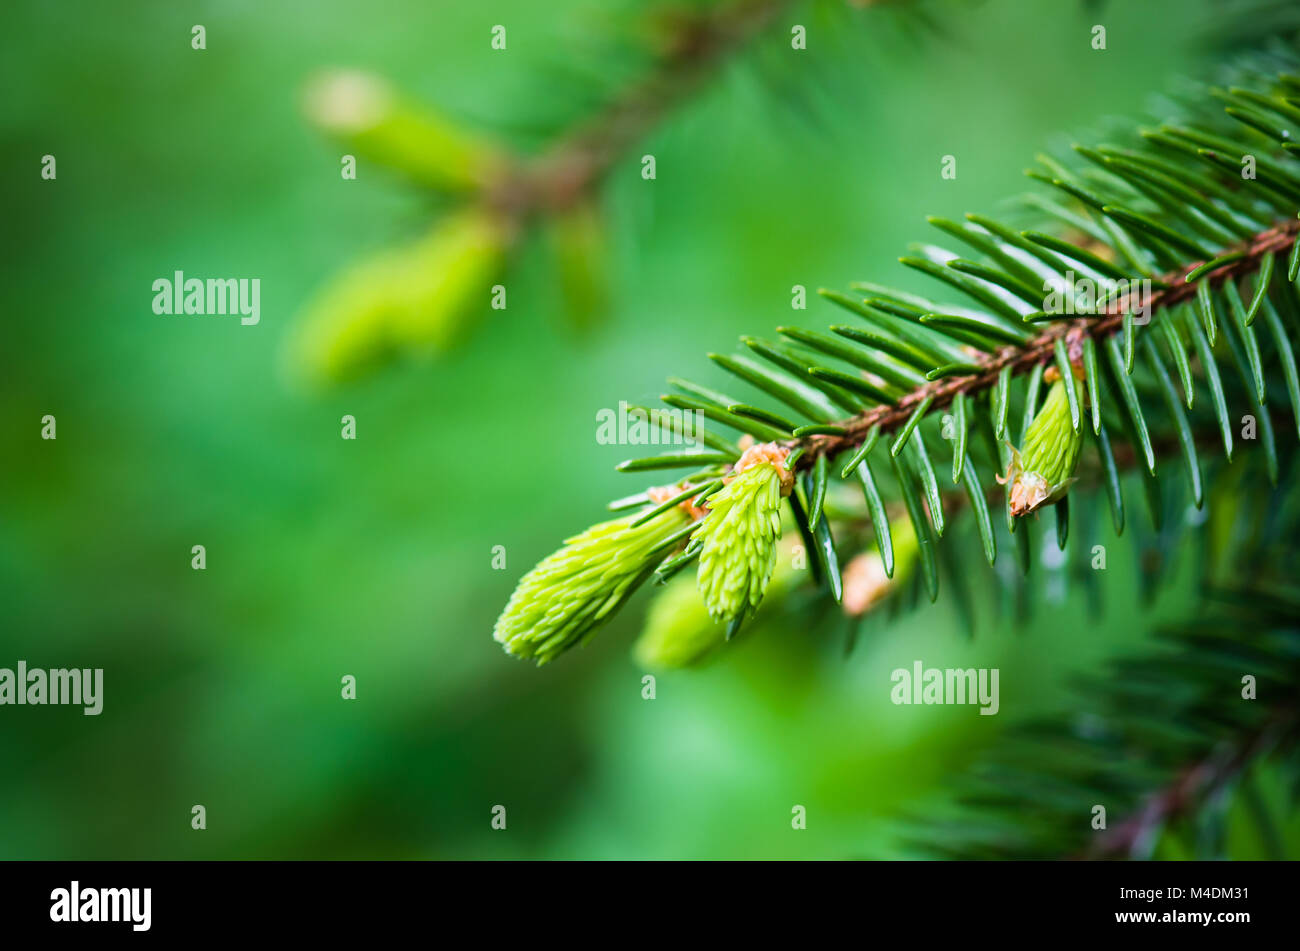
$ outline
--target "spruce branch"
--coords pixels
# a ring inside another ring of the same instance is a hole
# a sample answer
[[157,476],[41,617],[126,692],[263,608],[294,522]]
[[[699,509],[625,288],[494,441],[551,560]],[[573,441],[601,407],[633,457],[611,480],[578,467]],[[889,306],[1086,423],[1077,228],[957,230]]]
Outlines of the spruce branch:
[[[1008,483],[1004,522],[1022,572],[1030,570],[1029,538],[1017,525],[1044,506],[1054,506],[1059,546],[1066,545],[1074,469],[1081,447],[1092,446],[1118,533],[1126,526],[1120,464],[1135,459],[1158,531],[1167,456],[1178,457],[1191,502],[1200,509],[1206,493],[1202,453],[1206,435],[1217,433],[1230,463],[1241,409],[1244,439],[1257,439],[1271,480],[1278,478],[1279,453],[1272,406],[1285,401],[1300,435],[1300,375],[1294,353],[1300,338],[1297,139],[1300,76],[1284,72],[1271,79],[1256,70],[1238,70],[1227,89],[1210,88],[1188,101],[1188,116],[1143,131],[1126,147],[1074,147],[1082,166],[1041,156],[1030,176],[1064,195],[1063,201],[1034,200],[1049,219],[1043,231],[1020,231],[985,216],[968,215],[965,224],[931,218],[931,224],[975,253],[972,258],[926,243],[899,261],[965,298],[951,305],[867,281],[853,285],[857,297],[826,290],[822,295],[864,321],[823,331],[779,326],[780,342],[743,336],[746,354],[708,354],[711,361],[757,396],[739,395],[674,377],[663,409],[637,411],[665,432],[686,432],[670,411],[688,412],[741,433],[741,442],[691,428],[698,447],[623,462],[625,473],[693,468],[675,489],[732,484],[742,451],[753,444],[783,455],[795,489],[787,499],[793,522],[812,558],[813,578],[835,602],[843,596],[837,530],[823,503],[835,478],[860,481],[882,567],[892,578],[899,506],[916,538],[921,579],[931,602],[938,597],[942,540],[949,526],[944,496],[964,491],[988,563],[998,556],[994,525],[985,497],[992,481]],[[662,566],[642,565],[646,578],[674,573],[700,553],[695,520]],[[663,516],[644,493],[611,507],[640,509],[639,521]],[[729,518],[735,526],[766,524],[771,515],[754,511]],[[714,551],[747,551],[740,535],[714,543]],[[744,565],[716,565],[718,576],[750,577]],[[950,445],[951,465],[936,466],[933,446]],[[703,494],[695,503],[705,513],[720,496]]]
[[[642,71],[594,113],[559,131],[539,153],[526,153],[466,128],[429,106],[412,101],[379,77],[349,71],[327,74],[308,85],[305,108],[314,123],[358,155],[400,174],[452,210],[430,223],[423,238],[353,263],[308,303],[288,344],[288,363],[293,377],[314,386],[357,378],[401,355],[431,358],[447,353],[470,333],[470,318],[485,308],[523,241],[534,233],[544,233],[554,257],[560,287],[573,323],[582,328],[603,316],[609,297],[603,250],[607,240],[600,187],[631,149],[703,91],[711,78],[750,47],[796,0],[726,0],[698,7],[658,7],[638,13],[652,49]],[[640,49],[622,54],[641,57]]]
[[[924,852],[954,858],[1150,858],[1161,837],[1181,822],[1195,824],[1220,801],[1249,785],[1251,774],[1270,763],[1293,776],[1300,765],[1300,710],[1294,693],[1300,644],[1300,589],[1295,586],[1296,556],[1289,542],[1299,524],[1295,498],[1280,491],[1256,496],[1258,513],[1276,541],[1225,558],[1232,566],[1227,583],[1205,587],[1181,623],[1163,628],[1159,643],[1116,659],[1105,674],[1081,682],[1068,708],[1013,728],[950,782],[959,808],[954,819],[937,820],[916,810],[904,822],[916,832],[909,836]],[[1094,826],[1098,805],[1106,809],[1105,827]],[[1253,682],[1248,696],[1242,686],[1248,673]]]
[[[814,434],[784,442],[791,449],[803,449],[797,463],[799,469],[810,467],[820,455],[834,456],[859,446],[876,426],[884,433],[894,432],[906,422],[918,405],[925,404],[928,411],[945,409],[960,395],[973,396],[994,389],[1004,369],[1019,377],[1035,365],[1045,365],[1053,359],[1056,341],[1064,341],[1071,355],[1081,355],[1083,339],[1104,339],[1123,329],[1125,315],[1144,309],[1151,311],[1167,310],[1196,297],[1197,285],[1186,280],[1190,274],[1204,274],[1212,287],[1220,287],[1232,279],[1258,272],[1266,257],[1293,252],[1300,227],[1299,220],[1285,222],[1264,230],[1236,245],[1227,247],[1208,260],[1189,263],[1158,278],[1159,289],[1122,294],[1096,314],[1056,323],[1021,346],[1007,346],[977,360],[978,372],[928,381],[889,404],[883,404],[832,424],[844,431],[826,435]],[[1221,259],[1226,263],[1205,272],[1205,266]]]
[[794,4],[797,0],[733,0],[714,7],[673,11],[663,16],[659,29],[659,50],[645,73],[597,113],[563,133],[543,154],[517,162],[485,195],[485,203],[521,224],[535,214],[559,211],[588,198],[614,164],[699,91],[718,69],[762,32],[780,12]]
[[1080,855],[1084,858],[1139,858],[1148,853],[1154,840],[1165,826],[1181,818],[1195,815],[1208,799],[1225,790],[1259,759],[1286,745],[1294,743],[1300,731],[1300,712],[1295,707],[1283,705],[1259,728],[1248,731],[1178,772],[1167,785],[1147,795],[1139,807],[1117,825],[1104,831]]

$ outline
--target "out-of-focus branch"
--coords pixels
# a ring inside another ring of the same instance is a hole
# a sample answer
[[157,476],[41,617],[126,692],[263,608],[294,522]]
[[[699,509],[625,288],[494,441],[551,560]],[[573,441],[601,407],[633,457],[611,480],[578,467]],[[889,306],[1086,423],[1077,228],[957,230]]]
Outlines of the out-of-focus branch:
[[739,0],[707,10],[677,11],[662,17],[654,32],[659,50],[651,69],[600,112],[559,137],[551,149],[507,173],[488,194],[488,203],[520,219],[538,211],[564,210],[587,195],[622,156],[693,95],[734,54],[771,23],[783,9],[792,6],[795,0]]
[[[292,375],[319,383],[357,376],[399,353],[441,355],[464,336],[470,317],[483,311],[520,238],[539,223],[545,229],[556,258],[559,283],[575,323],[586,324],[606,309],[605,234],[597,189],[608,173],[635,146],[700,90],[718,70],[798,0],[732,0],[714,7],[659,11],[649,30],[653,52],[649,68],[598,112],[558,135],[549,147],[535,155],[519,155],[410,100],[379,78],[353,72],[330,74],[309,86],[305,109],[314,122],[361,157],[399,172],[423,188],[460,198],[462,208],[436,222],[424,238],[356,263],[333,281],[307,308],[289,342]],[[881,0],[845,1],[854,6],[873,5]]]
[[1234,745],[1223,748],[1183,770],[1166,786],[1149,795],[1139,809],[1118,825],[1102,834],[1083,857],[1090,858],[1123,857],[1138,858],[1150,847],[1154,837],[1171,821],[1193,813],[1211,796],[1241,773],[1245,767],[1272,748],[1284,737],[1295,735],[1297,711],[1289,705],[1274,715],[1262,730]]

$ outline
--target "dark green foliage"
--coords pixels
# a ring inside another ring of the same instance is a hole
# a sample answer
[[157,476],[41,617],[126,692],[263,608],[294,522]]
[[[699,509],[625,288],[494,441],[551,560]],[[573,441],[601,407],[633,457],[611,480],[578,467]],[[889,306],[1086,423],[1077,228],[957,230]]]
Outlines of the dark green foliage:
[[[1247,806],[1247,820],[1268,859],[1285,855],[1279,828],[1300,810],[1300,709],[1293,686],[1300,678],[1300,565],[1293,540],[1300,527],[1300,507],[1295,496],[1252,477],[1223,490],[1220,504],[1231,511],[1221,524],[1253,528],[1247,540],[1210,532],[1178,536],[1176,544],[1196,550],[1202,566],[1201,594],[1180,624],[1169,627],[1153,647],[1118,660],[1103,674],[1079,682],[1060,713],[1014,728],[974,765],[956,776],[956,817],[937,822],[932,814],[914,815],[917,843],[924,854],[954,858],[1222,858],[1226,853],[1221,812],[1235,798]],[[1253,785],[1264,774],[1280,777],[1280,787],[1270,809],[1260,809]],[[1106,809],[1105,829],[1093,827],[1098,805]],[[1166,552],[1172,538],[1158,542]]]
[[[930,224],[963,246],[960,253],[925,243],[900,261],[938,282],[936,300],[869,281],[852,284],[855,294],[821,291],[861,322],[820,330],[786,326],[778,329],[791,345],[744,337],[749,356],[710,354],[714,363],[755,391],[741,400],[683,380],[671,381],[684,395],[665,397],[670,406],[698,408],[712,421],[795,450],[794,467],[813,473],[805,500],[816,523],[832,478],[860,474],[884,555],[889,549],[886,517],[923,512],[922,549],[943,543],[947,507],[972,500],[984,554],[992,563],[997,548],[979,513],[997,475],[1007,472],[1008,416],[1018,405],[1022,435],[1037,411],[1044,370],[1079,374],[1085,385],[1067,388],[1071,425],[1094,434],[1092,468],[1106,487],[1118,529],[1125,524],[1121,473],[1136,461],[1145,471],[1148,497],[1181,471],[1194,506],[1203,503],[1204,449],[1215,434],[1230,462],[1237,430],[1255,431],[1249,449],[1277,473],[1277,435],[1272,414],[1291,410],[1286,429],[1300,431],[1300,380],[1294,356],[1300,301],[1294,281],[1300,165],[1285,146],[1300,129],[1289,80],[1241,71],[1227,88],[1191,97],[1185,115],[1133,134],[1127,145],[1077,146],[1067,162],[1045,157],[1028,174],[1058,192],[1059,200],[1026,202],[1048,212],[1048,230],[1021,230],[979,214],[960,222],[931,217]],[[884,439],[899,472],[892,490],[902,507],[888,505],[870,464]],[[724,477],[729,463],[720,457],[680,454],[681,466],[715,463],[701,478]],[[663,455],[622,467],[660,467],[672,459]],[[1057,515],[1062,537],[1069,527],[1064,506]],[[934,563],[926,558],[926,581],[934,585]],[[719,453],[719,440],[710,434],[704,445]],[[825,464],[844,453],[843,466]],[[1256,178],[1241,174],[1253,162]]]
[[[875,557],[892,613],[950,597],[968,630],[992,608],[1000,624],[1017,623],[1042,605],[1054,611],[1066,586],[1081,590],[1097,612],[1096,541],[1105,518],[1133,549],[1139,600],[1147,605],[1185,557],[1218,564],[1198,590],[1230,593],[1193,606],[1163,653],[1134,656],[1080,691],[1075,712],[1000,737],[986,762],[960,781],[954,822],[918,817],[925,852],[968,857],[1145,855],[1165,825],[1192,822],[1266,759],[1294,768],[1298,715],[1289,687],[1300,675],[1300,597],[1292,548],[1300,517],[1289,493],[1300,426],[1300,295],[1296,288],[1300,158],[1294,149],[1296,81],[1255,69],[1228,78],[1228,109],[1211,89],[1189,96],[1184,114],[1059,158],[1041,157],[1029,176],[1045,186],[1020,202],[1033,216],[929,221],[953,248],[918,243],[901,262],[933,285],[933,298],[874,281],[820,294],[848,316],[826,328],[780,326],[772,336],[743,336],[737,352],[710,354],[719,383],[673,378],[663,403],[729,429],[694,435],[698,445],[620,464],[624,471],[680,470],[671,483],[616,502],[640,531],[661,518],[680,518],[682,501],[701,507],[757,455],[780,476],[786,529],[807,557],[802,594],[782,590],[808,619],[839,612],[851,646],[861,623],[841,571],[852,556]],[[629,550],[620,577],[659,583],[702,566],[698,508],[653,551]],[[640,408],[634,412],[671,434],[688,432],[679,414]],[[758,605],[752,596],[724,627],[728,640]],[[1257,677],[1260,701],[1240,700],[1241,676]],[[1092,832],[1091,809],[1106,806],[1109,830]],[[1046,487],[1027,505],[1025,472]],[[717,550],[744,550],[747,532]],[[1260,825],[1277,824],[1266,807]]]

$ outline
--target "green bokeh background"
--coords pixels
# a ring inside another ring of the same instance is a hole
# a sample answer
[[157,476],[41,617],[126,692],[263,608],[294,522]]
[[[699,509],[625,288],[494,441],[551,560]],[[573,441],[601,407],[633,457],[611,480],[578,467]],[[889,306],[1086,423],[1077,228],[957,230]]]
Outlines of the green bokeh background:
[[[702,354],[790,320],[790,290],[874,278],[919,287],[893,259],[926,231],[923,215],[987,211],[1023,187],[1022,167],[1057,136],[1108,115],[1138,115],[1151,92],[1204,62],[1186,0],[1088,5],[1004,0],[940,6],[942,34],[910,42],[870,10],[823,28],[805,3],[780,20],[764,58],[742,58],[646,141],[659,178],[643,182],[637,154],[615,167],[607,186],[615,306],[605,325],[584,337],[567,328],[545,248],[529,245],[508,277],[509,308],[479,313],[479,332],[450,360],[402,367],[317,397],[285,384],[281,348],[303,301],[346,262],[417,232],[431,219],[426,196],[363,161],[357,182],[340,180],[338,148],[310,130],[298,107],[304,79],[326,66],[370,68],[475,127],[520,143],[541,117],[580,109],[549,76],[558,61],[603,70],[595,35],[620,14],[599,1],[458,3],[420,1],[26,3],[8,5],[3,76],[5,331],[0,378],[0,665],[104,667],[106,706],[98,718],[71,708],[0,708],[0,858],[658,858],[898,856],[908,854],[897,816],[943,799],[945,776],[1018,718],[1059,704],[1061,683],[1178,610],[1178,585],[1150,610],[1140,608],[1121,545],[1107,570],[1105,622],[1088,625],[1075,595],[1036,614],[1023,629],[981,612],[973,642],[948,599],[890,625],[869,625],[846,660],[841,625],[808,626],[744,641],[707,669],[660,676],[651,702],[629,654],[643,599],[587,647],[540,671],[501,654],[491,624],[519,576],[567,534],[601,517],[605,500],[640,488],[612,468],[628,451],[595,442],[596,410],[656,397],[667,374],[711,376]],[[889,672],[918,658],[930,666],[1000,666],[1002,715],[889,704]],[[191,276],[260,277],[262,322],[154,316],[151,282],[180,268]],[[778,56],[792,22],[810,23],[808,51]],[[801,320],[821,326],[838,317],[815,297]],[[508,25],[508,51],[490,50],[489,29]],[[1091,24],[1107,25],[1108,50],[1090,49]],[[799,82],[807,60],[823,79],[812,94]],[[357,441],[339,439],[341,415],[357,417]],[[40,440],[42,415],[57,416],[58,440]],[[207,26],[207,50],[189,48],[193,23]],[[39,178],[44,153],[58,158],[57,181]],[[957,180],[940,179],[942,155],[958,157]],[[342,675],[357,677],[358,700],[340,699]],[[190,570],[193,544],[206,545],[207,570]],[[808,829],[791,830],[792,805],[808,808]],[[207,830],[190,829],[192,805],[207,807]],[[493,805],[508,807],[508,829],[490,828]],[[491,570],[495,545],[507,550],[507,571]]]

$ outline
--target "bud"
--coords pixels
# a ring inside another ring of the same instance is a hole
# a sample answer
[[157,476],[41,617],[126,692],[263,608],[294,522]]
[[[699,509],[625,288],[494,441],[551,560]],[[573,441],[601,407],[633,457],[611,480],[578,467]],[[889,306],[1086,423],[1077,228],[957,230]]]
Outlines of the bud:
[[684,668],[698,663],[726,641],[725,628],[710,617],[697,592],[694,581],[688,576],[677,576],[650,603],[644,628],[633,649],[634,660],[643,668],[652,670]]
[[496,623],[493,636],[513,655],[536,658],[540,667],[571,647],[586,640],[600,624],[612,617],[663,558],[663,545],[691,519],[681,507],[675,507],[639,526],[631,527],[642,512],[600,523],[565,541],[565,546],[542,561],[523,577]]
[[1008,485],[1009,508],[1012,516],[1023,516],[1047,504],[1055,503],[1066,495],[1079,454],[1082,434],[1074,430],[1065,386],[1075,386],[1075,380],[1058,378],[1051,386],[1047,398],[1026,432],[1023,448],[1018,451],[1013,447],[1011,460],[1006,477],[998,477],[998,481]]
[[354,377],[392,357],[398,351],[435,354],[447,351],[467,329],[468,317],[487,307],[492,281],[503,265],[509,230],[490,213],[476,208],[447,216],[423,239],[407,247],[386,251],[352,266],[322,291],[300,318],[289,348],[293,371],[311,382],[335,382]]
[[761,601],[771,577],[776,558],[776,542],[781,533],[779,508],[782,495],[787,494],[793,478],[783,464],[788,452],[772,444],[748,448],[737,465],[736,473],[728,484],[704,503],[709,512],[694,535],[701,547],[697,582],[708,612],[715,620],[729,623],[741,620],[755,609]]
[[845,614],[854,618],[863,616],[910,579],[918,558],[919,550],[918,540],[910,518],[894,520],[891,527],[891,538],[894,556],[894,573],[892,579],[886,574],[883,561],[878,551],[863,552],[854,557],[843,571],[843,586],[842,607]]
[[[679,576],[668,583],[664,590],[654,598],[649,607],[643,631],[634,648],[634,660],[643,668],[652,670],[677,669],[696,665],[727,641],[726,628],[712,619],[697,592],[694,580],[687,576]],[[778,557],[762,606],[757,613],[760,619],[786,592],[795,589],[805,574],[794,567],[792,545],[783,542],[779,547]]]
[[467,328],[466,316],[484,311],[490,298],[492,284],[503,266],[510,228],[491,213],[477,207],[445,217],[413,251],[402,276],[406,281],[400,307],[395,308],[392,325],[393,335],[400,346],[428,353],[444,353],[457,343]]
[[501,152],[461,129],[456,124],[428,108],[413,103],[400,96],[385,79],[360,71],[335,71],[314,79],[304,93],[304,110],[314,123],[356,152],[428,186],[449,191],[477,190],[498,180],[507,164]]

